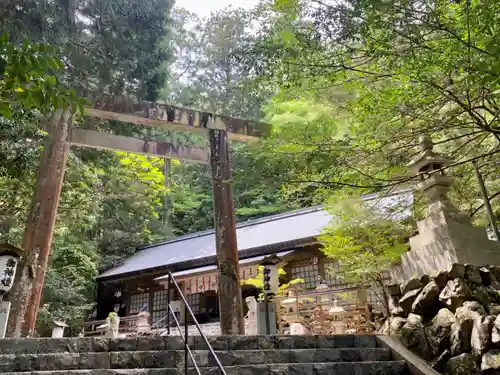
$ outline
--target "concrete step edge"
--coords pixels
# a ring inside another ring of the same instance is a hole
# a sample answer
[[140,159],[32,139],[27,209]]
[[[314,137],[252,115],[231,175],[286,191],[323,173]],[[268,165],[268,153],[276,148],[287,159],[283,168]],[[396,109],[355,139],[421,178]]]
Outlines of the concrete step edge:
[[[100,368],[105,369],[163,368],[178,368],[184,366],[185,351],[145,351],[137,352],[122,352],[80,353],[22,355],[0,355],[0,372],[31,371],[80,370]],[[371,348],[369,349],[314,349],[270,350],[220,351],[216,352],[217,357],[223,366],[311,363],[319,362],[332,363],[347,362],[388,361],[392,358],[389,350],[380,348]],[[216,362],[209,351],[193,351],[194,363],[200,367],[206,368],[215,366]],[[192,360],[188,356],[188,365],[193,364]]]
[[[182,349],[183,342],[181,337],[142,337],[123,339],[112,339],[99,337],[95,338],[73,338],[55,339],[49,338],[31,339],[0,339],[0,352],[15,354],[77,352],[86,352],[93,351],[98,352],[123,351],[141,349]],[[318,348],[348,348],[372,348],[377,347],[376,336],[339,335],[335,336],[290,336],[278,335],[276,336],[211,336],[207,338],[214,349],[224,350],[253,349],[270,349],[293,348],[297,349]],[[206,349],[206,345],[201,337],[197,336],[188,338],[191,347],[198,349]]]
[[[50,375],[61,375],[70,373],[73,375],[86,375],[94,373],[97,374],[124,374],[129,375],[151,373],[151,372],[160,374],[162,371],[166,374],[183,373],[185,368],[140,368],[138,369],[87,369],[65,370],[32,371],[14,372],[2,372],[2,375],[25,375],[29,374]],[[330,362],[308,363],[281,364],[265,365],[250,365],[224,366],[225,371],[229,371],[234,369],[269,368],[273,371],[273,368],[294,367],[302,366],[303,367],[337,367],[354,365],[359,367],[360,363],[366,367],[372,367],[378,365],[395,365],[399,366],[403,369],[407,367],[405,361],[392,361],[376,361],[354,362]],[[211,370],[217,370],[217,367],[210,367],[204,368],[204,371]],[[189,367],[189,370],[194,370],[194,367]]]
[[[112,354],[113,353],[149,353],[153,354],[175,352],[175,353],[184,352],[184,349],[163,349],[161,350],[134,350],[112,351],[101,352],[97,351],[91,352],[60,352],[38,353],[22,353],[18,354],[12,353],[0,353],[0,358],[7,356],[13,357],[32,356],[36,357],[49,356],[55,356],[63,354],[84,355],[94,355],[92,354],[100,355],[104,353]],[[371,348],[369,347],[363,348],[352,347],[354,348],[299,348],[263,349],[259,349],[259,352],[274,352],[279,351],[298,352],[296,351],[305,352],[330,351],[334,350],[343,351],[354,351],[371,350],[381,352],[386,352],[390,349],[381,347]],[[247,353],[255,353],[255,349],[238,349],[234,350],[226,349],[214,349],[215,354],[228,352]],[[190,348],[193,353],[209,353],[209,349],[196,349]]]

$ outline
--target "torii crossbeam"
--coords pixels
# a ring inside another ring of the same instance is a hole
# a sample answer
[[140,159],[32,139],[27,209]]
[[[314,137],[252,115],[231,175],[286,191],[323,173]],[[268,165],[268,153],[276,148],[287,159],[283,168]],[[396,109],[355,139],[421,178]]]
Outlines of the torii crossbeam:
[[232,190],[230,183],[231,172],[228,145],[228,140],[249,141],[268,133],[269,125],[220,115],[150,102],[135,103],[123,97],[103,97],[90,108],[86,108],[85,115],[107,120],[113,120],[175,131],[192,132],[206,135],[210,143],[210,149],[175,145],[164,141],[139,139],[73,127],[73,118],[69,112],[56,111],[48,125],[49,135],[46,140],[23,239],[23,248],[29,256],[28,263],[34,266],[34,280],[29,281],[29,271],[27,266],[22,272],[22,278],[11,293],[12,309],[8,327],[10,336],[31,335],[34,331],[50,251],[55,221],[68,153],[71,145],[103,149],[124,151],[207,164],[211,165],[213,182],[214,218],[216,236],[217,264],[219,272],[219,306],[222,334],[244,334],[243,310],[240,285],[236,231]]

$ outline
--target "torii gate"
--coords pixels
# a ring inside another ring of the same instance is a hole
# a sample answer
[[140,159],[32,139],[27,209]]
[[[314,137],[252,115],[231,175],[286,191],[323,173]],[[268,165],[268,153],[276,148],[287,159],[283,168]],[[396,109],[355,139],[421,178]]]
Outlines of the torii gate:
[[232,188],[229,181],[231,175],[228,140],[249,141],[268,132],[268,125],[194,110],[148,102],[134,103],[123,97],[104,97],[91,108],[86,108],[85,116],[155,127],[167,130],[198,133],[207,136],[210,142],[209,149],[176,145],[168,142],[127,137],[73,127],[73,118],[69,112],[57,111],[50,120],[47,139],[41,158],[37,179],[23,238],[23,248],[27,255],[27,264],[34,267],[23,267],[22,276],[11,292],[12,307],[8,328],[10,336],[31,335],[34,331],[51,247],[54,225],[63,181],[66,161],[71,145],[130,152],[207,164],[211,165],[213,183],[214,217],[219,278],[219,306],[222,334],[244,334],[244,325],[239,273],[237,243]]

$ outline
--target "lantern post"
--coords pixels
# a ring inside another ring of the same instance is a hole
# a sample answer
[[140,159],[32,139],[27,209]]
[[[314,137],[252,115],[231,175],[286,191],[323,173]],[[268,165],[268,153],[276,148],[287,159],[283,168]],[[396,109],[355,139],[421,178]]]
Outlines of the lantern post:
[[[278,265],[283,261],[275,254],[265,258],[260,264],[260,266],[263,266],[263,283],[264,303],[265,325],[265,335],[271,335],[270,308],[270,298],[278,292],[279,282],[279,278],[278,273],[279,267]],[[258,326],[259,331],[261,330],[259,326],[259,318],[258,320]],[[259,307],[259,313],[261,310]]]

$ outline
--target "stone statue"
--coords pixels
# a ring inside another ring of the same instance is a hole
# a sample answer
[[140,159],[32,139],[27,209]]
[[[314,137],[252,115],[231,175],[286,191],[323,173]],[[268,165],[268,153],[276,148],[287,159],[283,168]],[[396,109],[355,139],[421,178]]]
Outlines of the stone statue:
[[254,296],[253,296],[245,298],[245,302],[247,303],[248,309],[247,318],[254,320],[256,319],[257,309],[257,302]]
[[248,312],[245,319],[245,333],[248,335],[256,335],[257,333],[257,314],[258,304],[255,298],[256,297],[251,296],[246,298],[245,301],[247,304],[248,308]]

